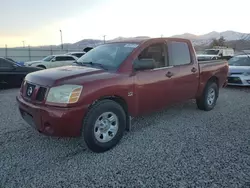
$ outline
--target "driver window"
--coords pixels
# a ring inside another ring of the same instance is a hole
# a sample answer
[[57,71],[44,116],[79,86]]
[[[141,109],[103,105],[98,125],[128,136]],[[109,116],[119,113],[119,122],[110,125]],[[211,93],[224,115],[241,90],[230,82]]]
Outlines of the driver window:
[[8,69],[12,67],[10,62],[9,62],[4,59],[0,58],[0,69]]
[[155,68],[159,68],[164,67],[166,66],[166,62],[165,55],[164,44],[160,43],[156,44],[151,45],[143,50],[139,55],[138,57],[139,61],[141,59],[153,59],[155,63]]

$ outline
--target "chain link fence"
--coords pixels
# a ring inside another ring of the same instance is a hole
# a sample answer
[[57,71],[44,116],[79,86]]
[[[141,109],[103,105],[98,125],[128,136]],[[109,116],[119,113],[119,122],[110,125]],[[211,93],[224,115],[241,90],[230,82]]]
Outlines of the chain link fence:
[[[79,46],[78,48],[66,48],[62,49],[58,48],[53,48],[52,46],[47,48],[31,47],[26,47],[20,48],[22,47],[16,48],[8,48],[7,46],[4,48],[0,48],[0,57],[5,57],[10,58],[17,62],[22,64],[27,61],[31,61],[40,60],[49,55],[53,55],[64,54],[70,52],[82,52],[83,50],[86,46],[84,47]],[[235,55],[247,53],[250,54],[250,50],[236,50],[235,53]],[[196,52],[197,54],[202,53],[203,50],[197,49]]]
[[60,49],[46,48],[31,47],[15,48],[8,48],[7,46],[4,48],[0,48],[0,57],[5,57],[10,58],[14,60],[19,63],[22,63],[28,61],[40,60],[49,55],[53,55],[64,54],[70,52],[82,52],[83,50],[83,48],[76,48],[72,49],[68,48],[64,49]]

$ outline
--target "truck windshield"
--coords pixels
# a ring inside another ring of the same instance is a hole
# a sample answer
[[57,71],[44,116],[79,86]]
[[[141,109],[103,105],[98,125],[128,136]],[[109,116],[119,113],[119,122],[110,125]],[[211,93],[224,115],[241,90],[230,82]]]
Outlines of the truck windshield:
[[219,52],[219,50],[205,50],[203,54],[210,55],[217,55]]
[[90,51],[77,60],[77,63],[81,65],[96,65],[104,68],[109,70],[110,69],[117,69],[120,65],[131,53],[138,45],[137,43],[111,43],[109,44],[105,44],[98,46],[94,48]]
[[43,61],[50,61],[55,57],[53,56],[48,56],[44,58]]
[[229,60],[228,59],[228,64],[232,66],[250,66],[250,58],[246,56],[236,56],[234,57]]

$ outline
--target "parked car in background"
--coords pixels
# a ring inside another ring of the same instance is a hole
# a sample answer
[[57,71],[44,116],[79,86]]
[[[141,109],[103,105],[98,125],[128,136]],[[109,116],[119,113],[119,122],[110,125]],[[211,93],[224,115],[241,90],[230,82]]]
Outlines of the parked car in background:
[[70,65],[73,65],[74,63],[78,58],[74,56],[70,55],[50,55],[39,61],[35,61],[25,62],[24,65],[27,66],[37,67],[45,69],[58,67]]
[[4,58],[6,59],[15,63],[17,62],[12,59],[7,57]]
[[69,52],[65,54],[67,55],[71,55],[76,57],[79,58],[85,54],[87,52]]
[[16,87],[20,87],[21,84],[26,75],[29,73],[37,71],[42,70],[41,68],[33,67],[25,67],[21,66],[14,62],[8,59],[4,58],[0,58],[0,89],[7,88]]
[[83,52],[87,53],[88,52],[94,48],[92,47],[87,47],[83,49]]
[[24,66],[24,62],[20,62],[19,60],[19,62],[12,59],[13,58],[5,57],[5,59],[9,60],[15,63],[20,66]]
[[191,41],[185,39],[167,38],[153,38],[151,39],[131,40],[108,43],[96,47],[77,60],[78,66],[69,66],[41,71],[27,75],[23,84],[17,97],[20,112],[24,120],[42,133],[52,136],[66,136],[70,137],[83,136],[88,147],[95,152],[103,152],[108,150],[115,146],[122,137],[125,129],[129,130],[131,126],[131,118],[156,111],[164,108],[170,105],[191,99],[195,99],[199,109],[206,111],[210,111],[215,107],[219,92],[219,88],[225,86],[228,72],[228,62],[223,60],[198,62]]
[[225,47],[215,47],[211,49],[206,49],[202,54],[198,54],[197,57],[199,61],[213,60],[220,59],[226,59],[228,60],[234,56],[234,49]]
[[250,54],[245,54],[243,55],[239,55],[235,56],[228,61],[229,63],[229,70],[228,81],[228,85],[246,86],[250,86]]

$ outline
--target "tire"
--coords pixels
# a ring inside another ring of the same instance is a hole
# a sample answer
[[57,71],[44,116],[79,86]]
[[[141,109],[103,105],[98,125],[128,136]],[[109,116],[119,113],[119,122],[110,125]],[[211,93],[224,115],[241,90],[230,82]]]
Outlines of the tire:
[[[91,107],[84,120],[83,125],[83,132],[84,140],[90,150],[94,152],[99,153],[107,151],[116,146],[123,136],[124,131],[126,127],[126,116],[124,111],[122,107],[117,103],[111,100],[107,100],[105,99],[95,104]],[[113,118],[113,121],[109,121],[109,120]],[[111,134],[111,130],[113,130],[113,134]]]
[[[202,98],[196,99],[196,101],[197,107],[201,110],[208,111],[212,110],[215,107],[219,93],[219,89],[217,84],[214,82],[208,82],[205,88],[201,97]],[[212,96],[212,90],[214,93],[214,98],[210,98],[208,97]],[[211,94],[210,96],[208,95]]]
[[38,65],[37,67],[39,68],[46,69],[46,67],[42,65]]

